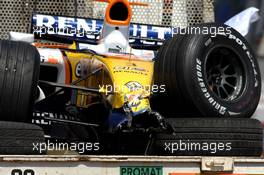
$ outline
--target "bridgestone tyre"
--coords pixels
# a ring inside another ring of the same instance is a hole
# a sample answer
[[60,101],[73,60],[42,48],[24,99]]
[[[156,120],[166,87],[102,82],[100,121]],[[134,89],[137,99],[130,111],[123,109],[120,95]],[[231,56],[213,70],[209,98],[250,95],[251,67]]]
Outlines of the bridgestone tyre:
[[32,116],[32,109],[37,87],[37,82],[39,77],[40,61],[40,57],[37,49],[28,43],[0,40],[0,120],[9,121],[15,121],[24,122],[29,121]]
[[159,132],[154,135],[151,150],[152,155],[161,155],[176,156],[180,155],[189,156],[193,155],[202,156],[258,156],[262,154],[263,140],[263,131],[260,122],[254,119],[241,119],[233,118],[229,119],[213,118],[193,118],[185,119],[187,118],[178,119],[175,118],[171,119],[167,119],[166,121],[171,124],[175,131],[175,135],[162,132]]
[[42,129],[36,125],[24,123],[18,122],[20,123],[14,122],[0,122],[0,154],[5,155],[3,154],[10,155],[8,154],[24,155],[28,155],[45,154],[46,150],[45,150],[41,152],[35,148],[33,146],[38,144],[38,146],[43,143],[45,143],[44,133]]
[[162,113],[165,117],[172,116],[183,116],[181,115],[196,117],[251,117],[257,107],[261,93],[261,81],[260,72],[257,60],[247,41],[235,30],[225,25],[212,23],[208,24],[202,24],[195,27],[202,31],[206,29],[213,31],[222,31],[214,35],[206,34],[193,34],[177,35],[169,41],[160,49],[155,62],[154,79],[154,84],[159,85],[165,85],[166,93],[157,94],[151,99],[151,104],[154,109]]

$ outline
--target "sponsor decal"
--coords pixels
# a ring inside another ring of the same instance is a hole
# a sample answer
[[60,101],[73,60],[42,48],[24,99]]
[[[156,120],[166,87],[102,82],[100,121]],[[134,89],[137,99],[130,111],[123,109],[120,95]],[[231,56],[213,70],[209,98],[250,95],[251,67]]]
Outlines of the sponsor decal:
[[135,91],[141,89],[143,89],[143,87],[139,82],[133,81],[131,81],[125,84],[129,89],[131,91]]
[[44,63],[49,64],[62,64],[63,62],[63,57],[61,51],[57,49],[38,49],[38,50],[40,54],[40,61],[42,65]]
[[59,64],[58,58],[56,58],[52,55],[44,56],[46,55],[40,55],[40,62],[43,63],[55,64]]
[[198,57],[196,60],[196,68],[197,78],[202,91],[205,97],[212,106],[222,115],[224,115],[226,111],[226,107],[222,106],[215,100],[214,99],[210,94],[205,84],[202,72],[202,62]]
[[75,70],[75,76],[79,78],[81,77],[81,64],[79,61],[76,65]]
[[141,103],[141,95],[137,94],[127,94],[124,96],[124,100],[128,102],[128,107],[132,108],[133,107],[138,107]]
[[122,73],[120,72],[132,73],[144,75],[147,75],[148,71],[146,69],[137,67],[123,66],[116,66],[112,69],[114,70],[113,73]]
[[163,167],[161,166],[121,166],[120,169],[120,175],[163,175]]
[[[47,15],[41,14],[33,14],[32,23],[32,30],[35,35],[45,38],[44,34],[62,36],[66,36],[71,39],[81,41],[98,40],[103,27],[103,20],[97,19],[68,17]],[[171,27],[167,27],[150,25],[136,24],[135,23],[130,25],[129,31],[130,37],[130,44],[138,44],[161,45],[161,42],[157,43],[157,42],[144,41],[141,39],[152,39],[162,41],[167,39],[172,38],[175,29]]]
[[258,74],[256,70],[256,66],[253,60],[253,57],[251,53],[247,47],[240,38],[239,38],[232,34],[229,34],[227,37],[230,39],[235,40],[236,43],[242,47],[242,48],[246,53],[251,63],[253,70],[254,73],[255,87],[258,87],[259,85],[258,79],[257,78]]

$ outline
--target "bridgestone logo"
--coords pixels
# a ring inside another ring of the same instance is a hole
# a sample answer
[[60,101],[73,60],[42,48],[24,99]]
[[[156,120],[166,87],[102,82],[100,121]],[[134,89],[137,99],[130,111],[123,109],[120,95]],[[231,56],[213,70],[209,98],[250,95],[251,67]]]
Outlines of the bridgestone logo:
[[201,71],[202,70],[201,66],[202,64],[201,60],[197,58],[196,60],[196,64],[197,76],[199,84],[204,95],[209,102],[220,114],[224,115],[226,111],[226,107],[224,107],[222,106],[213,99],[208,91],[204,82],[203,75]]

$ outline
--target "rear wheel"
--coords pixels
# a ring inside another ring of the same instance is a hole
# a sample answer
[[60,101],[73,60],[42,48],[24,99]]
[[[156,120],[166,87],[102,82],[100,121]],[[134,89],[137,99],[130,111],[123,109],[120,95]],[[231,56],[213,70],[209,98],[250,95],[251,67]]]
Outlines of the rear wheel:
[[262,154],[263,140],[263,130],[260,122],[254,119],[235,119],[209,118],[193,118],[185,119],[187,118],[177,119],[174,118],[165,120],[175,129],[175,134],[170,134],[162,132],[159,132],[154,135],[152,144],[150,148],[153,155],[158,155],[179,156],[177,155],[192,156],[196,155],[199,156],[259,156]]
[[31,45],[27,43],[22,42],[8,41],[2,40],[4,41],[0,41],[0,120],[9,121],[17,121],[24,122],[29,121],[32,115],[32,108],[36,93],[37,88],[37,84],[39,73],[40,61],[40,57],[38,52],[36,48]]

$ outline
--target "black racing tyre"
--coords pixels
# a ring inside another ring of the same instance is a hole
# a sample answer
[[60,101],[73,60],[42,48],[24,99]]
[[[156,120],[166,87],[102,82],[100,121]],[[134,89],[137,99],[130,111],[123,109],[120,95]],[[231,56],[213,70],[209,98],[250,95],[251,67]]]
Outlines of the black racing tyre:
[[150,149],[152,155],[183,156],[195,156],[193,155],[202,156],[259,156],[262,154],[263,144],[263,130],[261,124],[258,120],[244,118],[242,119],[236,118],[183,118],[174,118],[165,120],[175,129],[175,134],[170,134],[162,132],[158,132],[154,134],[152,143]]
[[45,154],[46,150],[44,146],[41,146],[43,150],[37,149],[40,145],[45,144],[44,132],[43,131],[40,127],[36,125],[18,122],[0,122],[0,154],[5,155],[3,154],[10,155],[8,154],[25,155],[30,155]]
[[[247,41],[235,30],[230,27],[221,24],[209,23],[187,28],[187,31],[201,30],[203,34],[194,34],[177,35],[166,45],[160,49],[155,62],[154,79],[154,84],[161,85],[165,85],[166,93],[158,94],[152,98],[152,105],[154,109],[161,112],[165,117],[171,115],[178,116],[174,114],[185,114],[185,116],[210,117],[251,117],[257,107],[261,93],[261,75],[256,57]],[[217,31],[213,34],[204,34],[206,30],[211,31]]]
[[32,109],[37,87],[37,83],[39,75],[40,63],[40,57],[38,52],[36,48],[29,44],[24,42],[20,42],[0,40],[0,120],[7,121],[15,121],[24,122],[29,121],[32,114]]

